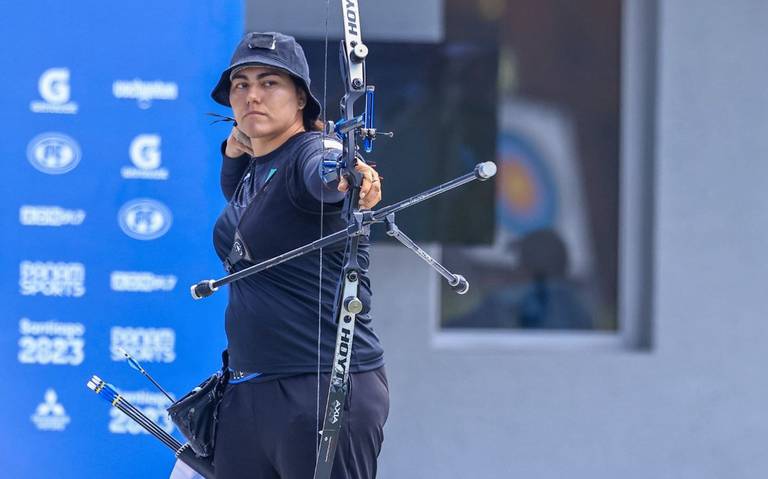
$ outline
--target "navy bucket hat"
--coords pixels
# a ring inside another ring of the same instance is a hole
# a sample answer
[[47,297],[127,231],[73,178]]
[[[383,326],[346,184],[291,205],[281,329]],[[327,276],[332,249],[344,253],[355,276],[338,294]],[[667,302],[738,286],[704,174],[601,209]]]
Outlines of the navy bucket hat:
[[237,68],[251,65],[256,66],[271,66],[288,72],[307,93],[307,103],[304,108],[303,115],[305,120],[314,121],[319,117],[321,109],[319,102],[310,89],[309,67],[302,47],[295,41],[294,37],[276,32],[248,32],[242,39],[235,50],[228,68],[222,72],[220,79],[211,94],[212,99],[222,105],[231,107],[229,96],[231,84],[230,75]]

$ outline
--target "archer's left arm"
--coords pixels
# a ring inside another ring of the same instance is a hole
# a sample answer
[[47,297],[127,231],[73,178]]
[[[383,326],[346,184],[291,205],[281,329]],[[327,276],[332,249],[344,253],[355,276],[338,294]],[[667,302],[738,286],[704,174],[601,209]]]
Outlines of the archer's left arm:
[[[341,151],[331,148],[322,151],[308,159],[304,165],[303,174],[306,188],[316,200],[328,203],[335,203],[343,200],[349,184],[346,178],[336,179],[329,181],[323,177],[322,160],[336,160]],[[382,196],[381,189],[381,181],[379,175],[373,167],[365,163],[362,159],[358,158],[356,169],[362,176],[362,184],[360,194],[360,208],[370,209],[380,202]]]

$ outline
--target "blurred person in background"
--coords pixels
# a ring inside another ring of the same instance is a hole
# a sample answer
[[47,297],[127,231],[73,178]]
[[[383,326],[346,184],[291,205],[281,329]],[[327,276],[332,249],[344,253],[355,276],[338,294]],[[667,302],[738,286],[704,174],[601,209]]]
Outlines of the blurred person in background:
[[451,327],[481,328],[486,327],[558,330],[556,329],[592,329],[594,324],[584,298],[577,283],[569,277],[569,257],[566,245],[558,233],[552,229],[540,229],[528,233],[510,244],[509,248],[519,259],[519,264],[515,271],[508,272],[508,276],[516,279],[491,291],[474,310],[450,322]]

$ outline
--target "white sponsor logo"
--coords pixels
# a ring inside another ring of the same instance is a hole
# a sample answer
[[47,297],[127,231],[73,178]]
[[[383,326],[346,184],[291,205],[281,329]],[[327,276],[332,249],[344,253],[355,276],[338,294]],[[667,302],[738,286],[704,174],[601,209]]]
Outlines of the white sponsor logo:
[[19,322],[19,328],[20,338],[18,342],[19,347],[18,362],[26,364],[80,365],[84,359],[84,338],[85,326],[81,323],[70,323],[51,321],[36,322],[23,317]]
[[20,276],[19,281],[20,293],[27,296],[40,294],[47,296],[81,297],[85,294],[85,266],[81,263],[22,261],[20,265]]
[[41,172],[54,175],[67,173],[77,166],[81,157],[81,151],[77,142],[72,138],[64,134],[53,132],[47,132],[34,137],[29,143],[27,147],[27,154],[28,160],[32,166]]
[[66,68],[52,68],[45,71],[40,77],[38,84],[39,93],[43,101],[38,100],[30,102],[30,111],[37,113],[75,114],[78,110],[78,104],[70,101],[70,71]]
[[35,412],[31,417],[32,422],[36,425],[37,429],[49,431],[63,431],[70,421],[63,406],[58,401],[57,393],[52,389],[48,389],[45,393],[43,402],[38,405]]
[[42,226],[59,227],[68,225],[72,225],[76,226],[82,224],[86,216],[85,210],[79,209],[66,209],[56,206],[22,205],[19,210],[19,220],[22,225],[29,226]]
[[127,202],[120,210],[118,214],[118,221],[121,228],[125,234],[135,239],[142,240],[152,240],[161,237],[170,229],[172,222],[172,216],[170,210],[163,204],[158,201],[143,198]]
[[111,340],[110,344],[111,360],[116,361],[122,361],[126,359],[121,350],[122,348],[138,361],[171,363],[176,359],[175,346],[175,330],[168,328],[112,327],[110,333]]
[[333,424],[335,424],[339,419],[339,417],[341,413],[341,403],[337,400],[334,401],[331,422]]
[[159,275],[149,272],[117,271],[113,271],[110,275],[110,286],[113,291],[128,292],[143,292],[166,291],[172,291],[177,283],[177,277],[173,275]]
[[[170,401],[161,393],[142,390],[138,391],[121,391],[119,395],[139,410],[168,434],[172,434],[174,430],[174,425],[165,409]],[[145,429],[116,408],[110,408],[110,421],[108,427],[110,432],[116,434],[128,434],[133,435],[144,434],[148,434]]]
[[161,168],[161,136],[153,134],[143,134],[137,136],[131,143],[129,150],[129,155],[135,167],[123,167],[121,170],[121,177],[128,179],[167,180],[169,173],[166,168]]
[[139,79],[131,80],[118,80],[113,82],[112,89],[113,94],[116,98],[123,99],[137,99],[139,108],[144,109],[150,108],[153,100],[176,100],[178,97],[178,86],[175,82],[152,81],[143,81]]

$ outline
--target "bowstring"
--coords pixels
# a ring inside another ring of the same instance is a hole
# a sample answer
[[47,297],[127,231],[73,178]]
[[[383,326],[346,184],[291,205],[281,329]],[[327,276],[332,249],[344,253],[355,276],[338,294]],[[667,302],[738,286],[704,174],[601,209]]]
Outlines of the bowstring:
[[[317,344],[316,397],[316,428],[320,427],[321,389],[320,375],[321,371],[321,343],[322,327],[323,259],[323,248],[319,248],[319,280],[318,303],[318,321]],[[325,157],[326,148],[324,128],[327,123],[326,110],[327,112],[327,82],[328,60],[328,32],[329,4],[330,0],[326,0],[325,25],[324,48],[323,94],[322,116],[323,130],[321,133],[321,139],[323,147],[321,163]],[[323,238],[324,212],[324,187],[321,187],[320,212],[320,237]],[[316,447],[316,455],[320,445],[320,441],[315,433]]]

